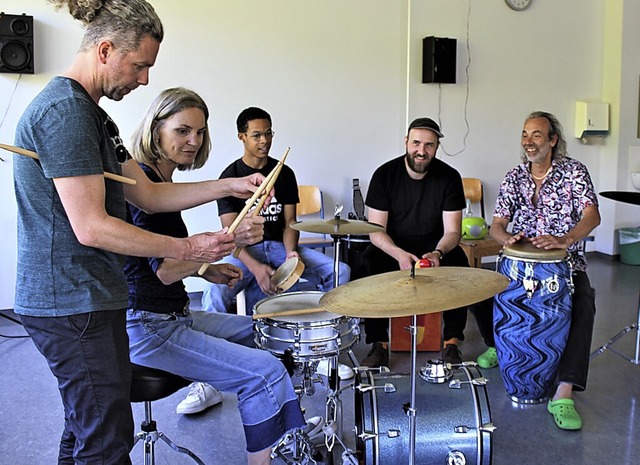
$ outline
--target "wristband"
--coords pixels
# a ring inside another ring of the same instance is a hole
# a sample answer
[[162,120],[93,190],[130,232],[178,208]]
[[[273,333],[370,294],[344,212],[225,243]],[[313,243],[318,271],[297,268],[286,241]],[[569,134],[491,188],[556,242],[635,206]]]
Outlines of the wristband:
[[444,256],[446,254],[440,249],[437,248],[433,251],[436,252],[439,254],[439,258],[441,261]]

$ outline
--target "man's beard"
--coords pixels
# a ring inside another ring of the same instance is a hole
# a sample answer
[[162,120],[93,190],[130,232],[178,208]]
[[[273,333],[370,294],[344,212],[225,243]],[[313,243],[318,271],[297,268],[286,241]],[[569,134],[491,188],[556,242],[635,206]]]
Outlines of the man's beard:
[[420,165],[416,164],[413,157],[407,152],[406,151],[405,158],[410,169],[415,172],[419,174],[423,174],[427,172],[430,162],[425,163]]

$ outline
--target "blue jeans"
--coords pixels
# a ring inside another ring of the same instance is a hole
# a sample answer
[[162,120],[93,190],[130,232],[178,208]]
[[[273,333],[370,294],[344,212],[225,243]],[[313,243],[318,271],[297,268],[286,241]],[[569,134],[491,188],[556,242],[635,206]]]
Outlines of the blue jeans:
[[[256,303],[269,296],[262,292],[254,276],[240,260],[229,256],[217,263],[227,262],[241,268],[243,273],[243,279],[233,288],[224,285],[208,284],[203,291],[202,300],[202,309],[206,311],[219,312],[228,312],[232,307],[235,296],[245,289],[245,296],[247,315],[252,315]],[[306,247],[299,247],[297,251],[306,268],[301,277],[305,282],[299,282],[290,288],[287,292],[304,291],[320,291],[325,292],[333,289],[334,277],[334,260],[322,253]],[[278,241],[266,241],[246,248],[245,249],[253,258],[262,263],[267,264],[275,270],[286,261],[286,252],[283,243]],[[338,285],[346,284],[350,278],[350,267],[344,263],[340,261],[338,274],[339,278]]]
[[304,426],[305,422],[290,378],[283,364],[269,352],[254,348],[252,321],[250,317],[210,312],[195,311],[183,316],[134,310],[128,310],[127,315],[127,330],[130,340],[130,356],[134,363],[167,371],[191,380],[205,382],[220,390],[236,393],[238,397],[238,406],[245,432],[248,452],[256,452],[272,446],[287,432]]
[[65,422],[59,450],[58,464],[78,465],[82,464],[101,465],[106,464],[131,465],[129,454],[133,445],[133,420],[130,403],[131,370],[128,352],[128,340],[125,328],[125,310],[91,312],[63,317],[39,317],[21,316],[21,321],[38,349],[44,356],[57,380],[65,412]]

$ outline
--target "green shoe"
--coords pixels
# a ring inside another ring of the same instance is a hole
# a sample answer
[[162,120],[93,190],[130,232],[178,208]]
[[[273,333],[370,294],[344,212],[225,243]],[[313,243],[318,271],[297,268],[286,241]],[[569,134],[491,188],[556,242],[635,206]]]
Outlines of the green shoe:
[[482,354],[477,358],[477,362],[480,367],[485,369],[489,369],[498,366],[498,360],[497,353],[496,349],[492,347],[488,349]]
[[575,408],[574,400],[570,399],[559,399],[554,401],[550,399],[547,409],[554,417],[555,423],[560,429],[569,430],[580,430],[582,427],[582,420]]

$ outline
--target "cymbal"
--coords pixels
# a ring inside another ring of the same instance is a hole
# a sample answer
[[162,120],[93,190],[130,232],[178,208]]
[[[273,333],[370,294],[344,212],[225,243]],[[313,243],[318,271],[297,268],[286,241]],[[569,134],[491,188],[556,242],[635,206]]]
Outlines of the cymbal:
[[492,271],[475,268],[451,267],[415,269],[415,278],[411,278],[409,270],[396,271],[372,276],[352,281],[327,292],[320,300],[320,305],[327,310],[341,315],[357,317],[394,317],[426,314],[449,310],[482,301],[504,290],[509,283],[509,279],[501,274]]
[[640,192],[620,191],[606,191],[598,193],[599,195],[617,201],[630,204],[636,205],[640,205]]
[[335,219],[323,220],[300,221],[290,224],[293,229],[306,232],[334,235],[340,236],[366,234],[377,232],[384,231],[383,227],[374,223],[358,220]]

